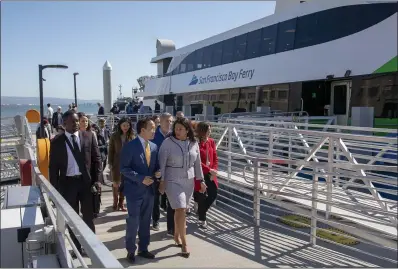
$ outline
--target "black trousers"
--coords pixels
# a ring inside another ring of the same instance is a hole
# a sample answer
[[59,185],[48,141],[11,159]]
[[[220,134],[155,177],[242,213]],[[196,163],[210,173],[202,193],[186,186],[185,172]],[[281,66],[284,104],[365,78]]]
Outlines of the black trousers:
[[[59,181],[59,189],[60,193],[69,204],[73,208],[78,215],[79,213],[79,204],[84,221],[95,234],[95,226],[93,221],[94,217],[93,206],[93,195],[91,191],[91,183],[81,177],[76,178],[74,177],[67,177]],[[81,245],[72,231],[68,225],[69,233],[73,242],[78,250],[81,250]]]
[[158,223],[160,218],[160,197],[159,186],[159,182],[155,182],[154,184],[156,184],[156,192],[154,196],[154,202],[152,216],[152,220],[154,225]]
[[161,198],[160,203],[160,207],[164,209],[165,211],[167,208],[167,198],[166,194],[162,194],[164,195],[161,195],[160,200]]
[[210,180],[210,174],[206,175],[205,176],[205,184],[207,185],[207,189],[206,193],[195,192],[194,195],[194,199],[198,204],[198,212],[199,220],[202,221],[206,221],[206,218],[207,212],[217,197],[218,191],[217,187],[214,181]]
[[174,216],[175,210],[173,209],[172,208],[167,198],[167,231],[173,231],[174,233]]

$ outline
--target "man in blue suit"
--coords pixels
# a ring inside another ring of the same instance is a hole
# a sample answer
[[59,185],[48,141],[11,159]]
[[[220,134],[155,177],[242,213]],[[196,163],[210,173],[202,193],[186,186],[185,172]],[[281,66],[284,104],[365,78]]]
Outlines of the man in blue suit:
[[155,124],[151,119],[146,118],[137,121],[137,129],[138,137],[123,147],[120,160],[121,165],[120,167],[124,182],[123,190],[127,203],[128,216],[126,219],[126,237],[125,241],[127,252],[127,258],[131,263],[135,262],[136,241],[137,231],[139,236],[138,251],[138,256],[150,259],[156,257],[148,251],[148,247],[150,240],[150,225],[155,193],[156,193],[154,182],[161,177],[157,157],[158,150],[156,144],[149,141],[153,139],[155,131]]

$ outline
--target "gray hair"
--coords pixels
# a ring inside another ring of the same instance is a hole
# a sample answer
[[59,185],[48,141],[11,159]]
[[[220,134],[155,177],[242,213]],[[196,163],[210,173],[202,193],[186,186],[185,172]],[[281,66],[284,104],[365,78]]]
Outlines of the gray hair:
[[170,114],[171,113],[166,112],[164,114],[163,112],[160,116],[160,119],[163,119],[168,118],[173,116]]

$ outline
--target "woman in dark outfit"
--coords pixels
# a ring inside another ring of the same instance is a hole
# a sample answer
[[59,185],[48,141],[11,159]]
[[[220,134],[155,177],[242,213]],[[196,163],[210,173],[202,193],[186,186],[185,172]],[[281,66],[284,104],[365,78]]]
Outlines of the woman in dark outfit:
[[199,180],[195,180],[195,188],[194,197],[195,201],[198,205],[197,213],[198,213],[200,223],[200,227],[206,229],[207,227],[206,216],[207,212],[215,200],[217,196],[218,190],[217,171],[218,167],[218,159],[217,154],[216,145],[214,141],[210,136],[211,132],[211,127],[209,123],[205,122],[201,122],[197,124],[195,129],[198,140],[200,152],[201,164],[207,190],[204,194],[200,192],[201,188],[201,184]]

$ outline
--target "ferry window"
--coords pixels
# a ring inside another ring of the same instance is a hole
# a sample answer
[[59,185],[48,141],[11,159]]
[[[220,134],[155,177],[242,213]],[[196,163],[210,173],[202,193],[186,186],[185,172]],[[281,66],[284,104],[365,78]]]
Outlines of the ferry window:
[[397,12],[397,3],[377,3],[375,4],[352,5],[326,10],[318,13],[318,30],[317,39],[315,40],[313,45],[328,42],[340,38],[351,35],[374,25],[382,21]]
[[262,29],[261,49],[260,53],[261,52],[260,56],[268,55],[270,54],[274,54],[275,52],[275,45],[277,34],[278,25],[276,23],[275,25],[269,26]]
[[294,48],[294,44],[296,28],[296,24],[297,18],[285,21],[278,24],[278,31],[277,46],[276,51],[277,53],[291,50]]
[[181,73],[185,73],[186,71],[186,61],[187,59],[186,58],[181,62],[179,71],[180,75]]
[[372,88],[368,88],[368,97],[373,98],[378,97],[379,91],[379,87],[370,87]]
[[233,61],[234,47],[235,43],[234,42],[234,38],[230,38],[230,39],[225,40],[222,42],[223,46],[222,51],[222,64],[228,64],[232,62]]
[[223,100],[224,101],[228,99],[228,98],[227,94],[220,94],[219,96],[219,100]]
[[203,48],[203,68],[208,68],[212,66],[212,46],[208,46]]
[[248,96],[249,99],[255,99],[255,93],[249,93]]
[[314,43],[316,43],[318,32],[318,15],[316,12],[315,14],[311,14],[306,16],[299,17],[297,21],[297,26],[295,40],[295,49],[297,49],[314,45]]
[[194,70],[199,70],[203,68],[203,60],[204,48],[200,48],[202,49],[198,49],[195,54],[195,58],[194,62],[195,66],[194,65]]
[[245,34],[235,37],[235,44],[234,49],[233,62],[244,60],[246,55],[247,39],[247,34]]
[[280,91],[278,93],[278,99],[287,99],[288,97],[288,91],[284,90]]
[[259,29],[248,33],[247,38],[247,44],[246,55],[246,59],[251,59],[259,56],[260,52],[261,35],[262,29]]
[[186,61],[187,67],[187,72],[191,72],[194,71],[194,63],[196,55],[195,51],[191,53],[187,56],[186,60],[187,62]]
[[271,100],[275,99],[276,93],[276,91],[275,90],[271,90],[270,94],[270,98]]
[[181,67],[178,66],[172,71],[172,75],[175,75],[179,74],[179,68]]
[[222,60],[223,46],[223,42],[218,42],[220,43],[216,43],[211,46],[212,52],[212,66],[218,66],[222,64]]

